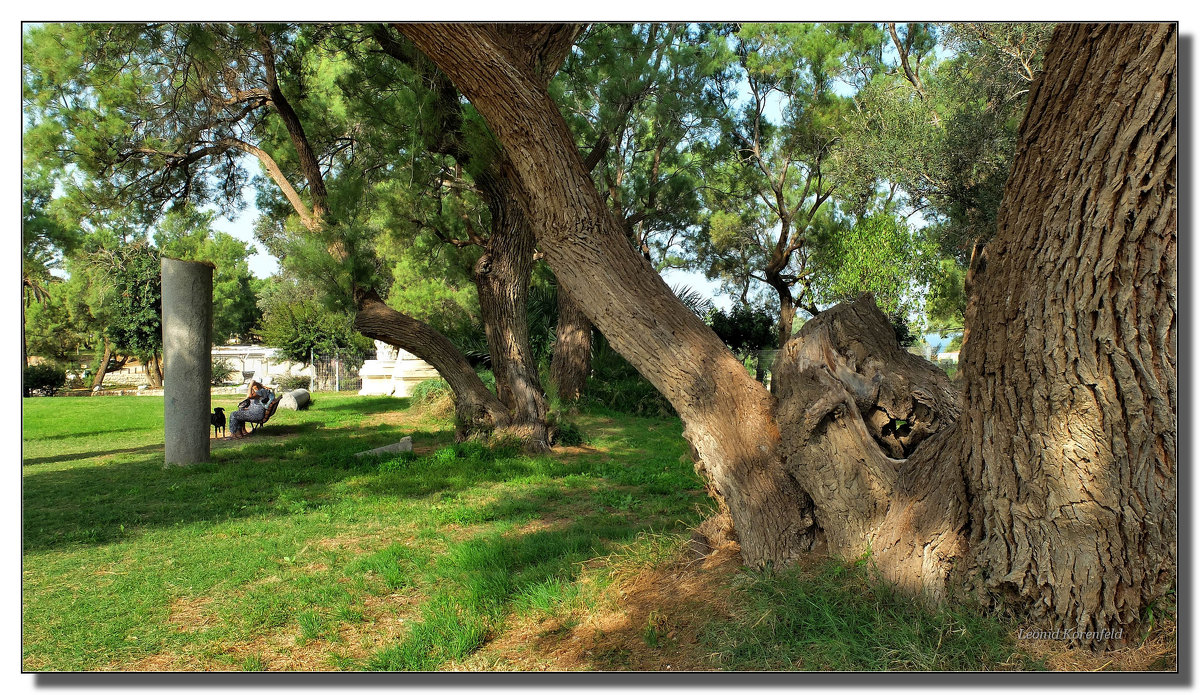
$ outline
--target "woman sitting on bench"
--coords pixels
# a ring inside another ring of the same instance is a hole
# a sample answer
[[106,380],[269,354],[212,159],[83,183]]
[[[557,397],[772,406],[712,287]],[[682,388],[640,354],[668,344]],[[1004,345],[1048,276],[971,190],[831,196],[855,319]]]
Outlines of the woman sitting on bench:
[[229,438],[241,438],[249,434],[244,427],[244,423],[264,424],[269,418],[276,400],[273,391],[266,388],[256,381],[252,381],[249,390],[249,397],[240,403],[238,409],[229,415]]

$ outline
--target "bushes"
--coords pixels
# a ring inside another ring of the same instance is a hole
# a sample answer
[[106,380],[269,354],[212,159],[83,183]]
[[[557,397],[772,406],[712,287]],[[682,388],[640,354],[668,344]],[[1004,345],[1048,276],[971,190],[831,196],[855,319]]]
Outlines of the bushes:
[[303,388],[306,389],[310,386],[310,377],[305,375],[295,375],[289,374],[281,376],[275,378],[274,381],[277,388],[281,393],[285,393],[289,391]]
[[34,395],[52,396],[57,390],[62,388],[66,382],[66,376],[65,371],[49,364],[25,366],[23,374],[23,395],[27,397]]
[[583,405],[596,405],[620,412],[637,415],[665,417],[675,415],[674,409],[649,381],[644,378],[622,357],[613,349],[601,335],[597,335],[593,347],[592,372],[588,379],[584,395],[581,400]]
[[430,379],[416,383],[410,396],[412,405],[420,407],[430,414],[437,416],[445,416],[454,412],[454,403],[451,390],[447,382],[441,379]]
[[232,361],[226,358],[217,357],[212,359],[211,364],[211,372],[210,383],[214,386],[219,386],[226,382],[235,370]]

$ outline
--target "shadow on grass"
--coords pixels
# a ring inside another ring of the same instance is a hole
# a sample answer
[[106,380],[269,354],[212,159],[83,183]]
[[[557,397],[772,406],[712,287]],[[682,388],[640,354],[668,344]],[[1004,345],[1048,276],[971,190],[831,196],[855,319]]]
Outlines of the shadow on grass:
[[138,447],[122,448],[98,452],[74,453],[23,459],[22,465],[27,466],[66,461],[77,461],[122,454],[145,453],[156,451],[161,454],[164,445],[160,443]]
[[[629,541],[652,528],[644,519],[597,509],[585,501],[586,493],[564,497],[554,482],[524,487],[521,492],[485,507],[462,511],[472,517],[461,522],[508,521],[519,523],[515,528],[485,532],[449,546],[425,574],[424,581],[434,589],[420,610],[420,619],[398,643],[383,648],[355,667],[377,670],[433,670],[450,661],[463,660],[499,634],[506,619],[515,613],[535,612],[550,615],[579,596],[579,579],[585,565],[612,552],[617,544]],[[418,558],[387,550],[412,567]],[[600,489],[612,483],[597,479]],[[681,509],[680,522],[689,515]]]
[[[365,397],[355,400],[347,400],[322,406],[322,410],[335,411],[351,411],[363,415],[370,415],[400,411],[408,409],[411,402],[411,398],[381,397]],[[314,404],[320,397],[319,393],[314,396]]]
[[[379,458],[355,458],[355,453],[396,441],[399,428],[327,429],[317,422],[268,427],[246,439],[231,441],[213,440],[211,463],[183,467],[163,467],[162,444],[127,450],[113,450],[105,454],[127,454],[103,465],[86,465],[28,475],[23,480],[23,522],[25,551],[42,550],[73,543],[100,544],[118,541],[148,528],[200,522],[215,522],[258,515],[292,513],[298,501],[315,506],[337,497],[331,486],[348,477],[380,475]],[[474,476],[450,479],[438,489],[472,484]],[[422,437],[440,441],[452,440],[452,433],[433,432]],[[81,460],[92,456],[72,454],[35,460]],[[419,485],[412,492],[402,485],[396,489],[406,497],[423,494]]]
[[37,437],[38,440],[47,441],[52,440],[75,439],[92,435],[108,435],[126,432],[148,432],[148,427],[144,426],[131,427],[116,429],[105,429],[64,433],[55,435],[46,435]]

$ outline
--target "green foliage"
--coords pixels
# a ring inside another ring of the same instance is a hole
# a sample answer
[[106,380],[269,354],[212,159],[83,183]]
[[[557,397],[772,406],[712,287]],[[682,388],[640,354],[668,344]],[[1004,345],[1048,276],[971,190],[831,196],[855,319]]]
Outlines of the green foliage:
[[158,251],[144,240],[117,247],[112,253],[110,271],[113,290],[113,309],[111,319],[107,326],[108,337],[121,352],[135,355],[143,359],[158,355],[162,350],[161,307],[161,265]]
[[427,404],[439,398],[448,397],[451,393],[448,383],[441,379],[429,379],[417,383],[413,388],[411,395],[412,403],[415,405]]
[[596,333],[593,341],[592,368],[581,402],[586,406],[597,406],[618,412],[645,416],[662,417],[674,415],[675,411],[668,401],[619,354],[609,344],[602,334]]
[[303,375],[295,375],[289,374],[273,378],[278,391],[279,395],[297,389],[306,389],[311,385],[310,377]]
[[236,380],[240,382],[240,372],[231,359],[219,357],[213,357],[211,363],[211,384],[214,386],[219,386],[223,384],[233,376]]
[[760,308],[737,304],[727,311],[713,308],[707,316],[707,322],[716,334],[732,351],[741,356],[773,346],[776,340],[775,318],[771,314]]
[[938,262],[926,300],[926,313],[931,329],[950,329],[961,328],[964,324],[967,299],[965,288],[966,270],[954,258],[943,258]]
[[555,446],[579,446],[587,442],[587,437],[581,428],[575,423],[565,420],[560,413],[553,413],[548,423],[551,429],[551,444]]
[[373,342],[353,329],[353,316],[338,310],[330,309],[318,299],[317,290],[294,279],[285,276],[276,278],[265,290],[259,300],[259,308],[262,314],[260,333],[265,343],[277,348],[281,356],[290,361],[308,364],[311,355],[336,353],[363,356],[373,353]]
[[920,283],[931,274],[929,257],[937,251],[911,230],[903,218],[888,212],[875,212],[852,221],[840,220],[821,229],[813,255],[813,267],[817,269],[816,294],[822,304],[832,304],[852,299],[862,292],[872,292],[881,311],[889,315],[900,315],[916,309]]
[[27,397],[34,395],[52,396],[57,390],[62,388],[66,382],[66,373],[62,369],[50,364],[38,364],[24,367],[23,376],[23,395]]
[[845,123],[841,166],[859,171],[861,180],[885,181],[898,186],[927,219],[941,222],[938,239],[945,253],[965,263],[974,242],[992,237],[1003,190],[1015,151],[1017,130],[1027,102],[1028,89],[1038,69],[1053,24],[959,23],[937,29],[945,59],[939,60],[926,46],[913,49],[924,58],[923,90],[918,92],[899,70],[873,70],[857,92],[858,116]]
[[155,242],[163,255],[183,260],[212,262],[215,267],[213,282],[213,341],[221,345],[234,337],[245,342],[250,339],[259,318],[256,301],[254,279],[249,269],[248,259],[252,252],[250,246],[226,233],[213,230],[211,225],[217,213],[200,211],[190,206],[172,210],[162,219],[155,234]]

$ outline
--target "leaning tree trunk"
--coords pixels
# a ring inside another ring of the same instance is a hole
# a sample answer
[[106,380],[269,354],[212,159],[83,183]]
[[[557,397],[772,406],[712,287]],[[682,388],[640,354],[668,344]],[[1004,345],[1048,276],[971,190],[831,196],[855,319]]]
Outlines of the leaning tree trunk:
[[784,470],[778,457],[779,431],[773,422],[774,399],[751,376],[710,329],[681,303],[650,264],[630,247],[621,225],[613,218],[585,168],[568,128],[539,75],[537,57],[529,55],[505,28],[483,25],[419,24],[398,27],[443,70],[483,116],[511,159],[527,216],[553,273],[569,288],[587,316],[619,352],[662,392],[682,416],[697,465],[714,495],[733,513],[744,558],[753,565],[786,560],[812,547],[814,536],[811,515],[801,502],[807,495]]
[[1177,278],[1176,103],[1177,26],[1165,24],[1060,26],[1046,55],[1044,76],[1033,87],[1014,166],[1000,211],[997,238],[987,247],[972,280],[979,289],[968,308],[967,320],[974,328],[963,349],[964,412],[973,414],[961,422],[966,452],[966,479],[971,508],[971,565],[981,590],[1038,624],[1095,630],[1124,628],[1128,640],[1145,607],[1174,584],[1176,565]]
[[508,415],[504,407],[483,383],[459,350],[444,336],[433,328],[386,305],[374,290],[356,290],[357,311],[353,327],[365,336],[382,341],[411,352],[434,367],[451,388],[455,401],[457,436],[462,439],[476,432],[485,432],[508,425]]
[[551,376],[559,398],[565,402],[574,402],[582,397],[590,371],[592,340],[592,325],[565,285],[559,282],[557,296],[558,316],[554,349],[551,367]]
[[108,363],[112,356],[113,352],[113,348],[109,339],[105,335],[104,339],[104,346],[103,355],[93,379],[92,389],[96,389],[102,386],[104,380],[107,372]]
[[748,563],[786,560],[817,542],[844,556],[869,551],[885,577],[940,598],[960,579],[987,601],[1005,604],[1038,627],[1122,631],[1087,643],[1108,646],[1131,638],[1145,606],[1167,591],[1175,576],[1176,293],[1175,108],[1176,27],[1164,25],[1060,26],[1030,101],[995,240],[974,266],[962,371],[966,391],[960,405],[942,374],[900,350],[885,318],[866,300],[826,312],[787,344],[780,362],[778,419],[770,398],[691,316],[626,244],[587,177],[556,110],[496,27],[421,25],[402,29],[446,70],[492,126],[514,161],[540,241],[553,270],[579,293],[589,317],[677,408],[713,491],[729,508]]

